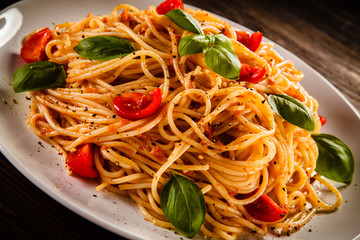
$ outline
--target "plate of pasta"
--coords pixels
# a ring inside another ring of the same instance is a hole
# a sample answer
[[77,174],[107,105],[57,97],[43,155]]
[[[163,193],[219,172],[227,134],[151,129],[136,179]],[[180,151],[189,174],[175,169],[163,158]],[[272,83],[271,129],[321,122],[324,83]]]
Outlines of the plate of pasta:
[[0,14],[7,24],[0,31],[0,90],[2,98],[11,104],[0,105],[0,149],[13,165],[33,183],[57,201],[87,219],[122,236],[132,239],[279,239],[354,239],[359,233],[360,210],[358,202],[359,167],[360,118],[359,113],[338,90],[303,61],[264,36],[217,15],[183,4],[181,0],[153,1],[97,1],[93,0],[81,1],[60,0],[52,1],[31,0],[17,3]]

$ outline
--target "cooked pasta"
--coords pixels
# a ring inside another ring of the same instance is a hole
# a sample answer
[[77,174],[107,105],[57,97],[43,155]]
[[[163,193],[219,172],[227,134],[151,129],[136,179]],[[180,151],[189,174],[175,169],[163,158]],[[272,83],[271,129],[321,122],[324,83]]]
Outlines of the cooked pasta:
[[[99,175],[98,191],[105,189],[129,196],[137,205],[146,220],[165,228],[174,228],[164,215],[160,205],[160,191],[173,172],[189,179],[198,185],[204,195],[206,206],[206,217],[199,234],[212,238],[235,239],[244,232],[255,232],[262,235],[272,232],[276,234],[288,234],[306,224],[317,211],[333,211],[341,205],[342,200],[339,191],[323,178],[314,172],[318,153],[317,147],[309,132],[286,121],[277,115],[267,100],[270,94],[288,95],[300,101],[310,109],[316,121],[315,133],[319,131],[321,125],[317,112],[318,102],[307,93],[299,83],[303,76],[302,72],[296,69],[291,61],[283,59],[273,48],[272,43],[262,42],[257,50],[253,52],[237,41],[236,28],[206,11],[187,9],[184,10],[200,22],[204,34],[223,34],[229,38],[241,63],[264,67],[267,74],[257,83],[227,79],[207,68],[203,53],[179,56],[178,45],[181,38],[192,34],[173,23],[167,16],[158,14],[155,7],[151,6],[145,10],[140,10],[130,5],[117,5],[109,15],[89,15],[77,22],[67,22],[56,25],[52,31],[53,38],[46,46],[46,55],[50,61],[66,66],[67,76],[66,83],[58,87],[42,90],[32,91],[30,112],[27,122],[32,131],[58,149],[70,175],[72,170],[66,163],[67,156],[84,144],[91,143],[94,147],[94,162]],[[127,39],[132,43],[136,50],[126,56],[109,60],[92,60],[81,57],[74,49],[81,40],[96,36],[116,36]],[[119,116],[113,105],[114,98],[124,93],[134,93],[147,94],[157,88],[161,90],[162,104],[155,114],[138,120],[130,120]],[[264,194],[270,196],[280,207],[287,210],[287,216],[276,222],[261,221],[253,217],[244,206],[253,202]],[[331,204],[325,202],[315,193],[318,184],[322,184],[335,194],[337,201]]]

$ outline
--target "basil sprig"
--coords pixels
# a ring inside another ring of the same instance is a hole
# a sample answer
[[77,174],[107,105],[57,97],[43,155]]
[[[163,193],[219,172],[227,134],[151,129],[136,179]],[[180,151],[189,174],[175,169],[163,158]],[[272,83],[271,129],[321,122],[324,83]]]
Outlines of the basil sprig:
[[109,60],[117,58],[124,57],[136,50],[132,43],[127,39],[115,36],[95,36],[93,37],[86,38],[80,41],[78,45],[74,47],[74,51],[75,51],[81,56],[88,59],[97,60]]
[[180,56],[185,56],[193,54],[205,52],[205,62],[209,69],[218,74],[228,79],[237,80],[239,77],[241,66],[240,61],[235,53],[231,41],[227,37],[222,34],[211,35],[205,34],[207,35],[191,35],[180,39],[178,50]]
[[40,61],[38,62],[30,63],[20,67],[14,72],[12,82],[13,89],[16,93],[28,91],[32,91],[54,87],[55,87],[61,84],[66,80],[67,76],[63,66],[54,62],[48,61]]
[[175,9],[170,11],[166,14],[174,23],[183,29],[191,32],[195,34],[180,39],[178,50],[180,56],[185,56],[200,53],[205,53],[205,62],[209,69],[225,78],[235,80],[239,79],[241,65],[230,40],[222,34],[218,34],[214,35],[204,34],[198,21],[185,11],[180,9]]
[[327,178],[335,181],[344,183],[351,184],[354,171],[354,159],[351,151],[347,145],[338,138],[332,135],[328,134],[313,134],[312,137],[315,141],[317,145],[319,152],[316,165],[315,171],[321,175]]
[[311,132],[315,130],[316,123],[314,118],[310,109],[298,100],[289,96],[285,95],[271,95],[268,97],[268,101],[276,113],[285,120],[292,124]]
[[183,29],[191,32],[197,34],[203,34],[203,32],[199,23],[199,22],[188,13],[185,11],[181,9],[174,9],[165,14],[167,15],[166,16],[170,18],[172,22],[173,22],[178,26]]
[[172,175],[168,182],[164,186],[161,192],[160,200],[160,204],[165,216],[179,232],[190,238],[194,237],[201,227],[204,221],[205,217],[205,202],[203,194],[198,186],[194,183],[186,178],[176,174],[172,173]]

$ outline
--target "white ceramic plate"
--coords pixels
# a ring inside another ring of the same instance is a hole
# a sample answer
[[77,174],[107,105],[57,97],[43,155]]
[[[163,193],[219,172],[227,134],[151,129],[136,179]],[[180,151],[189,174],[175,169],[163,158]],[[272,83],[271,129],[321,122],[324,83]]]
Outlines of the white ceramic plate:
[[[33,183],[57,201],[87,219],[107,229],[125,237],[133,239],[180,239],[181,236],[175,234],[171,231],[159,228],[144,220],[137,208],[129,199],[114,194],[95,191],[96,182],[70,176],[65,173],[62,162],[56,151],[44,142],[43,147],[38,144],[40,140],[29,129],[25,123],[29,103],[26,99],[27,93],[15,94],[9,84],[12,78],[12,72],[23,63],[19,57],[19,51],[23,38],[35,29],[46,27],[52,28],[56,24],[67,21],[76,21],[81,19],[89,13],[100,14],[110,14],[113,7],[119,3],[130,3],[141,9],[147,9],[149,4],[157,6],[161,1],[131,0],[100,0],[56,0],[52,1],[34,0],[26,0],[3,10],[0,14],[0,96],[7,104],[0,103],[0,149],[12,164]],[[360,233],[360,190],[358,189],[360,168],[360,117],[354,107],[326,80],[301,60],[281,47],[275,46],[276,50],[285,58],[293,60],[296,67],[303,71],[306,76],[302,83],[309,93],[318,99],[320,106],[320,113],[328,118],[328,123],[324,126],[323,131],[337,136],[349,145],[353,152],[356,162],[356,170],[352,185],[341,189],[344,200],[343,206],[336,212],[325,215],[317,216],[305,227],[299,232],[284,238],[289,239],[352,239]],[[277,238],[268,234],[265,239]],[[243,30],[242,26],[232,23]],[[17,103],[12,102],[14,98]]]

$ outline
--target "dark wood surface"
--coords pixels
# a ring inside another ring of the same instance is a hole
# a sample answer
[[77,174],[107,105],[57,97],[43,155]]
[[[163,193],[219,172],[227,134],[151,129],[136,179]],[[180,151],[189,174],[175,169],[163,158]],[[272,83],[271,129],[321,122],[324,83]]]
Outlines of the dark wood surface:
[[[299,1],[251,0],[226,1],[212,0],[187,0],[183,2],[216,13],[251,29],[263,32],[266,37],[276,42],[299,57],[321,74],[345,95],[359,112],[360,106],[360,16],[358,3],[354,0],[330,1],[322,0],[318,1],[306,0]],[[69,210],[45,194],[18,172],[0,152],[0,239],[120,239],[124,239],[92,223]],[[17,1],[6,0],[0,0],[0,10]]]

